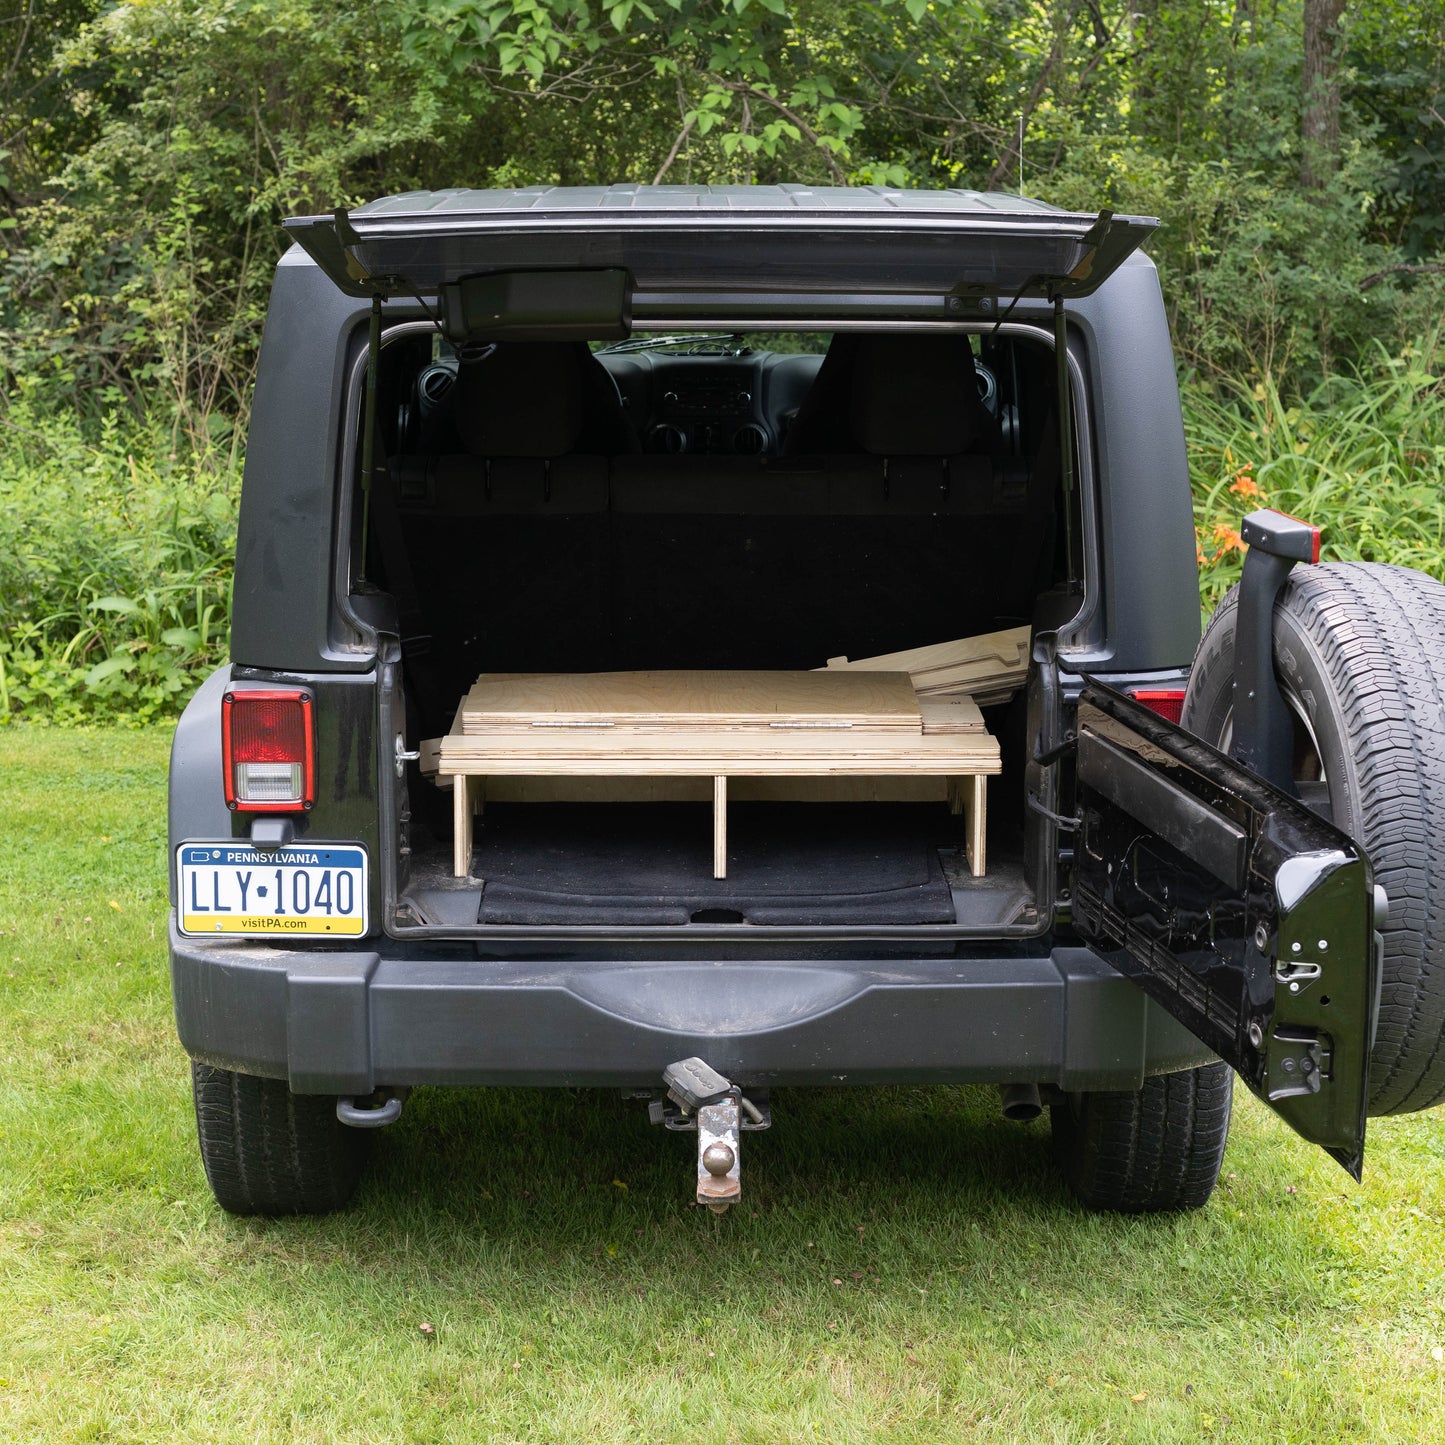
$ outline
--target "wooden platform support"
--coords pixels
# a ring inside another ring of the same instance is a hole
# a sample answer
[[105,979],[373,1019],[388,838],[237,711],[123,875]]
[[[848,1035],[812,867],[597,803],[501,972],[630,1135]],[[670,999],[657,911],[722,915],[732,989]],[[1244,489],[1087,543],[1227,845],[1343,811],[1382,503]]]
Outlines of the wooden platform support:
[[965,847],[971,875],[975,877],[986,876],[986,776],[976,774],[965,777],[953,777],[948,780],[950,812],[965,817],[966,831]]
[[454,877],[465,877],[469,874],[473,840],[473,797],[480,780],[476,776],[460,775],[454,779],[453,794],[454,820]]
[[725,775],[714,776],[713,825],[714,830],[713,871],[715,879],[726,878],[727,864],[727,791],[728,779]]
[[[972,877],[986,876],[986,773],[945,774],[945,782],[950,811],[965,818],[966,834],[966,853]],[[483,805],[483,791],[487,774],[479,769],[486,765],[452,764],[454,820],[454,876],[460,878],[469,876],[474,838],[474,820]],[[712,772],[713,856],[714,878],[725,879],[727,866],[727,814],[730,778],[750,776],[744,766],[743,772]],[[532,776],[525,763],[497,760],[500,777]],[[849,771],[845,765],[839,770],[838,760],[832,760],[828,771]],[[703,771],[700,761],[694,761],[692,777]],[[823,772],[822,760],[812,760],[819,764],[813,775]],[[854,771],[867,773],[866,760]],[[998,773],[997,761],[987,773]],[[975,767],[981,761],[976,757],[970,760]],[[549,775],[544,765],[542,775]]]
[[[461,880],[471,872],[474,818],[483,803],[484,780],[489,776],[524,777],[586,773],[578,759],[520,759],[484,759],[448,761],[444,753],[441,772],[455,780],[452,789],[452,872]],[[992,760],[977,755],[957,758],[950,767],[936,754],[922,756],[914,765],[930,775],[944,777],[950,810],[965,819],[968,870],[977,880],[984,876],[987,827],[987,776],[1000,770],[996,742]],[[712,780],[712,877],[727,878],[727,826],[728,778],[751,776],[760,760],[712,760],[711,768],[702,760],[661,759],[663,776],[710,776]],[[796,776],[867,775],[880,763],[872,759],[846,759],[797,755],[778,768],[776,758],[759,772]],[[628,768],[641,777],[646,775],[646,760],[626,759]]]

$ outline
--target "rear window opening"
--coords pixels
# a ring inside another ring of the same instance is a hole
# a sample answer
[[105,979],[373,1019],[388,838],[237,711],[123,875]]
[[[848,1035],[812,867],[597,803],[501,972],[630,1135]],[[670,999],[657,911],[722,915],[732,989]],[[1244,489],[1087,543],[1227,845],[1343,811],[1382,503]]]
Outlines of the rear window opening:
[[393,329],[381,353],[376,459],[364,567],[359,466],[352,506],[352,575],[391,596],[402,636],[405,737],[425,755],[399,785],[394,932],[417,928],[471,935],[556,930],[951,929],[1002,934],[1038,931],[1050,851],[1038,845],[1039,816],[1025,805],[1030,688],[982,699],[986,728],[998,740],[1003,772],[987,780],[987,866],[981,878],[969,871],[966,816],[950,805],[948,780],[934,777],[732,778],[727,802],[727,877],[714,877],[711,778],[495,777],[483,782],[469,877],[454,877],[451,781],[426,768],[428,744],[452,729],[459,704],[480,675],[694,670],[804,671],[1006,629],[1056,627],[1078,613],[1083,597],[1070,582],[1062,508],[1053,345],[1039,330],[806,332],[637,336],[617,346],[517,341],[456,353],[423,324]]

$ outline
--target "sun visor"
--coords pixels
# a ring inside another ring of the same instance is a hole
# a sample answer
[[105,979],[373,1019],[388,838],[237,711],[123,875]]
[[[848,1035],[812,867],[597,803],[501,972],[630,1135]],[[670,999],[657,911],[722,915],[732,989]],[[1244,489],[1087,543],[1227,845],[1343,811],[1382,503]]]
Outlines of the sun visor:
[[397,199],[353,212],[289,220],[286,229],[342,290],[354,296],[438,297],[449,334],[613,338],[634,318],[914,315],[939,319],[993,313],[1019,298],[1089,295],[1151,234],[1159,222],[1147,217],[1062,212],[1009,197],[954,202],[955,193],[903,193],[887,205],[859,190],[775,209],[759,204],[724,209],[678,208],[637,194],[625,206],[605,204],[616,188],[599,188],[597,205],[542,194],[523,210],[495,199],[508,193],[470,192]]

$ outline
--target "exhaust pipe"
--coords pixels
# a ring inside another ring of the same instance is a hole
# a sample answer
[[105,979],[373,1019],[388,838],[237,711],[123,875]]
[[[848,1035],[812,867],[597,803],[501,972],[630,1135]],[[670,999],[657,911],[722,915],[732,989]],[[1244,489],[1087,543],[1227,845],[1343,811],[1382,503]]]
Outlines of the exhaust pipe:
[[999,1086],[1002,1113],[1006,1119],[1016,1122],[1029,1122],[1039,1117],[1043,1108],[1038,1085],[1030,1083],[1013,1083]]

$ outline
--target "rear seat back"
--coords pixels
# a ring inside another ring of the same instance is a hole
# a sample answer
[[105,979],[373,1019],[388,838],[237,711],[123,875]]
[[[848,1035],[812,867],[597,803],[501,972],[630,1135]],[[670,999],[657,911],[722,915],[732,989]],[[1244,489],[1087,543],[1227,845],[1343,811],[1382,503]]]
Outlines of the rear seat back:
[[1008,479],[994,459],[994,422],[980,401],[970,342],[958,334],[899,333],[837,336],[788,436],[783,457],[772,461],[680,456],[618,458],[613,465],[614,653],[629,667],[815,667],[831,656],[893,651],[1030,618],[1035,569],[1018,554],[1027,545],[1028,479]]
[[[869,457],[760,459],[648,456],[615,459],[611,470],[614,653],[622,667],[817,667],[835,655],[866,656],[985,629],[1008,603],[1012,560],[979,543],[992,524],[993,466],[986,456],[951,458],[949,466],[884,463]],[[1026,620],[1031,602],[1021,597],[1019,617]]]

